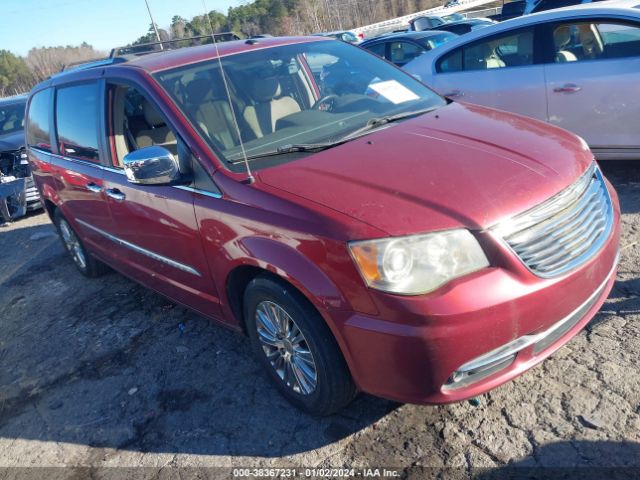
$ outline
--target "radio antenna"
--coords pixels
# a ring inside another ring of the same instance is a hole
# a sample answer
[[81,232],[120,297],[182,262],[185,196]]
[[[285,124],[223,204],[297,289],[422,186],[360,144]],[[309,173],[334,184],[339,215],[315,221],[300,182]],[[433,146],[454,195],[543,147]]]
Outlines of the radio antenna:
[[250,184],[254,182],[255,180],[252,174],[245,149],[239,124],[237,120],[234,104],[233,104],[226,76],[224,72],[222,61],[219,53],[218,44],[215,37],[215,34],[211,20],[208,13],[208,9],[204,0],[202,0],[202,5],[204,10],[204,14],[208,22],[217,57],[226,95],[231,111],[235,128],[238,136],[243,160],[245,165],[247,176],[246,182]]

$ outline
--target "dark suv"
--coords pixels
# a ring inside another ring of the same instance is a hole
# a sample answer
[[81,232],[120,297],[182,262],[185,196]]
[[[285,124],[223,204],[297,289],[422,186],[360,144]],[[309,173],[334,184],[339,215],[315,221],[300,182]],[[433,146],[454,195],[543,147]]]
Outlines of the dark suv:
[[358,390],[409,403],[442,403],[462,400],[496,387],[543,360],[581,330],[605,300],[616,277],[620,213],[615,191],[603,176],[585,142],[569,132],[519,116],[444,99],[405,72],[358,47],[336,40],[297,37],[257,39],[200,46],[139,56],[115,57],[60,74],[38,85],[30,95],[27,117],[28,156],[46,207],[78,269],[88,277],[102,273],[105,264],[213,320],[248,335],[257,356],[281,392],[297,406],[317,414],[332,413],[349,402]]
[[24,134],[24,120],[27,95],[0,99],[0,223],[7,222],[22,216],[29,210],[34,210],[41,207],[39,195],[33,182],[25,151]]

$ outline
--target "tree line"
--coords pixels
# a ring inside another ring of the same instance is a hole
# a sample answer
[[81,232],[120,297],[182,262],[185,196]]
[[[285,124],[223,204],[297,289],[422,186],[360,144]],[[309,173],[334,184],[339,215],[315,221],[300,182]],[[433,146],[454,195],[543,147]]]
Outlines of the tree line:
[[[442,4],[444,0],[255,0],[228,9],[227,15],[214,10],[205,15],[198,15],[189,20],[179,16],[174,16],[170,26],[158,30],[162,41],[210,34],[212,27],[214,32],[232,31],[247,36],[260,34],[283,35],[301,35],[327,31],[351,29],[356,27],[370,24],[428,9]],[[144,43],[156,41],[154,28],[150,26],[148,33],[138,39],[134,43]]]
[[[212,30],[217,33],[231,30],[245,37],[258,34],[285,35],[301,35],[326,31],[349,29],[382,21],[440,5],[443,0],[253,0],[235,7],[230,7],[226,15],[215,10],[189,19],[177,15],[173,17],[170,25],[157,29],[163,41],[210,34]],[[18,56],[6,50],[0,50],[0,98],[29,91],[32,86],[53,74],[59,72],[63,66],[106,56],[108,52],[100,52],[85,42],[78,46],[64,46],[32,48],[25,57]],[[151,25],[148,32],[131,43],[133,45],[156,41],[155,30]]]
[[10,96],[27,92],[36,84],[61,70],[65,66],[84,61],[104,57],[107,53],[96,50],[90,45],[85,42],[78,46],[65,46],[32,48],[25,57],[18,56],[6,50],[0,50],[0,97]]

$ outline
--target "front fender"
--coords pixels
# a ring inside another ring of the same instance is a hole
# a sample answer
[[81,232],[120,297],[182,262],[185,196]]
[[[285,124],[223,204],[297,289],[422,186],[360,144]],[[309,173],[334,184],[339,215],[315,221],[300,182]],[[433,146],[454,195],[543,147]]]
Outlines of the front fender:
[[[249,266],[259,268],[272,273],[293,285],[317,310],[331,331],[339,346],[348,365],[353,365],[352,355],[343,338],[343,326],[335,319],[348,317],[348,311],[353,310],[352,304],[318,265],[318,256],[328,258],[337,256],[330,246],[324,245],[319,249],[316,242],[299,242],[297,248],[269,238],[256,236],[244,238],[232,243],[224,255],[233,259],[232,252],[242,251],[244,255],[226,263],[227,267],[222,278],[225,285],[218,285],[221,291],[227,291],[226,287],[231,273],[238,268]],[[236,317],[226,295],[221,297],[221,305],[225,316],[229,319]],[[313,259],[302,253],[312,247],[303,243],[313,243],[316,247],[311,249],[315,255]],[[354,294],[359,289],[355,287]],[[347,312],[341,314],[336,312]]]
[[236,268],[242,266],[254,266],[271,272],[289,282],[304,294],[307,299],[319,309],[326,309],[345,310],[350,308],[349,303],[337,287],[318,266],[299,250],[283,243],[264,237],[246,237],[239,240],[239,244],[234,245],[234,251],[238,252],[238,246],[246,256],[234,259],[225,273],[225,283],[232,271]]

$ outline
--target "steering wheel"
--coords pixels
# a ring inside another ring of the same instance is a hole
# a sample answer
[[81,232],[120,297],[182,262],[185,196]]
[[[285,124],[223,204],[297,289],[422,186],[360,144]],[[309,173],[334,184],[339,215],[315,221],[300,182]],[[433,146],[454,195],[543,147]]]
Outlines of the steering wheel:
[[311,108],[315,110],[326,111],[330,111],[334,108],[335,102],[339,97],[334,94],[330,94],[321,98],[317,101],[314,104]]

